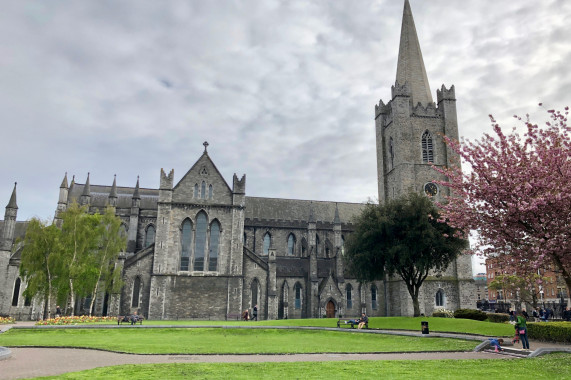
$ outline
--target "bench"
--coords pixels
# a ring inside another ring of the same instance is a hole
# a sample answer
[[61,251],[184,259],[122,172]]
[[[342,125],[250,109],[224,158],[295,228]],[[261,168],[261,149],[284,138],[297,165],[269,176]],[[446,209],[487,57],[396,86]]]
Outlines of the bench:
[[[338,328],[345,327],[355,328],[355,324],[356,325],[358,326],[358,322],[359,318],[339,318],[337,322],[337,326]],[[364,326],[365,329],[369,329],[367,321]],[[352,323],[350,321],[357,321]]]
[[134,316],[130,315],[126,315],[124,316],[118,316],[117,319],[117,324],[119,325],[123,323],[127,323],[134,324],[131,319],[134,317],[135,319],[135,323],[140,323],[138,324],[142,325],[144,319],[145,318],[139,315]]

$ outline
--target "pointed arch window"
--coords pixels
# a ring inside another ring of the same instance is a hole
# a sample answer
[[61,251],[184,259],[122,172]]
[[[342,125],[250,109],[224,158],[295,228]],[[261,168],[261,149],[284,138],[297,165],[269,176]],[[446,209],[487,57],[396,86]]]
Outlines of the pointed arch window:
[[206,184],[203,180],[201,186],[201,197],[202,199],[206,199]]
[[393,139],[394,138],[390,137],[389,144],[389,170],[392,170],[394,167],[394,158],[395,156]]
[[302,289],[300,284],[298,283],[296,283],[294,287],[295,299],[295,309],[301,309],[302,301]]
[[189,271],[189,266],[191,253],[192,241],[192,225],[190,220],[186,219],[182,224],[181,239],[181,250],[180,271]]
[[345,254],[345,240],[343,234],[341,237],[341,253],[343,257]]
[[209,190],[208,197],[209,199],[213,199],[213,186],[211,185],[209,185]]
[[347,309],[352,309],[352,289],[353,291],[351,284],[348,284],[346,288],[346,301]]
[[140,293],[141,282],[140,277],[136,276],[133,285],[133,289],[132,302],[131,307],[136,308],[134,307],[139,307],[139,303]]
[[263,239],[263,250],[262,254],[264,255],[268,255],[271,244],[271,234],[270,236],[269,232],[266,232]]
[[423,163],[434,163],[433,140],[431,133],[427,130],[423,134],[421,138],[422,152],[422,157]]
[[436,292],[435,299],[435,305],[438,307],[444,307],[445,299],[444,291],[441,289],[440,289]]
[[194,186],[194,198],[200,198],[199,189],[199,187],[197,183]]
[[315,246],[316,250],[316,255],[319,255],[319,251],[320,241],[319,237],[316,233],[316,238],[315,242],[316,248]]
[[194,258],[194,264],[193,271],[204,271],[204,262],[206,245],[207,229],[207,218],[205,212],[201,212],[197,215],[196,224],[195,251]]
[[12,302],[12,306],[18,306],[19,296],[21,283],[21,279],[18,277],[15,282],[14,286]]
[[216,220],[211,224],[210,233],[209,255],[208,262],[209,260],[208,269],[210,271],[217,271],[217,261],[219,248],[220,234],[220,225]]
[[145,239],[144,248],[151,246],[153,243],[154,245],[156,232],[154,225],[149,225],[147,228],[145,236]]
[[290,234],[288,238],[287,247],[287,252],[288,256],[292,256],[294,255],[295,247],[295,238],[293,234]]
[[372,285],[371,288],[371,293],[372,309],[375,310],[376,310],[378,306],[377,301],[377,289],[375,285]]

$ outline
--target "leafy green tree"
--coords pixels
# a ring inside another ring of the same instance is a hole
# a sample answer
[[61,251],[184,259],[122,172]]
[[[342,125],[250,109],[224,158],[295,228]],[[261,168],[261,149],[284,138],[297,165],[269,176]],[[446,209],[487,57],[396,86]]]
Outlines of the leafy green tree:
[[63,264],[60,254],[61,253],[60,244],[61,231],[54,225],[50,225],[35,218],[33,218],[29,223],[24,237],[22,242],[21,262],[19,270],[21,276],[27,284],[27,288],[24,292],[24,296],[31,298],[37,296],[41,296],[44,300],[44,317],[49,317],[53,298],[58,289],[62,279]]
[[126,247],[126,237],[120,233],[121,222],[119,218],[115,216],[115,210],[109,206],[101,217],[98,230],[99,236],[99,248],[92,254],[92,265],[89,272],[95,273],[95,280],[92,287],[91,300],[89,311],[89,315],[91,315],[98,290],[102,286],[107,293],[114,293],[119,292],[123,284],[121,277],[121,267],[117,267],[117,262],[120,252],[124,251]]
[[420,316],[419,297],[419,289],[431,270],[444,271],[468,244],[466,240],[462,239],[460,231],[450,226],[440,218],[439,211],[428,197],[414,193],[405,196],[380,205],[369,203],[355,221],[355,231],[349,237],[347,242],[346,265],[359,281],[383,280],[385,276],[398,275],[405,283],[413,302],[414,316]]
[[101,215],[97,214],[89,214],[86,207],[81,207],[74,201],[61,216],[62,222],[61,253],[62,259],[66,264],[68,284],[68,291],[71,308],[71,315],[73,316],[74,312],[76,297],[86,296],[91,294],[91,290],[96,277],[93,267],[94,263],[92,256],[96,255],[100,241],[100,225]]

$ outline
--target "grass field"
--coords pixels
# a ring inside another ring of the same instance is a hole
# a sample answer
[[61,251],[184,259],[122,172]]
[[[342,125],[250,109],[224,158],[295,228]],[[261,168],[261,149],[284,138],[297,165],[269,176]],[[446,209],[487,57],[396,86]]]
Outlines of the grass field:
[[[472,334],[490,336],[513,336],[514,330],[512,325],[505,323],[494,323],[486,321],[477,321],[464,319],[444,318],[422,317],[410,318],[412,317],[371,317],[369,320],[369,327],[373,329],[406,330],[420,331],[421,325],[421,321],[429,321],[430,332],[448,332]],[[244,325],[267,326],[304,326],[327,327],[336,327],[337,319],[298,319],[263,321],[216,321],[194,320],[181,320],[177,321],[165,320],[148,320],[144,321],[144,325],[164,325],[183,326],[192,325],[199,326],[218,325],[237,326]],[[116,324],[116,322],[109,323],[95,323],[98,324]]]
[[129,365],[100,368],[79,372],[60,375],[49,379],[123,379],[127,378],[138,379],[181,379],[185,378],[200,379],[400,379],[490,379],[498,380],[518,378],[535,379],[571,379],[571,355],[554,354],[534,359],[516,360],[453,360],[401,361],[361,361],[278,363],[202,364],[190,364],[182,363],[146,365]]
[[0,335],[0,346],[32,346],[93,348],[119,352],[147,354],[214,354],[305,353],[344,352],[403,352],[426,351],[470,351],[479,343],[474,341],[426,337],[424,338],[365,333],[311,330],[255,329],[197,328],[150,329],[128,328],[119,329],[14,329]]

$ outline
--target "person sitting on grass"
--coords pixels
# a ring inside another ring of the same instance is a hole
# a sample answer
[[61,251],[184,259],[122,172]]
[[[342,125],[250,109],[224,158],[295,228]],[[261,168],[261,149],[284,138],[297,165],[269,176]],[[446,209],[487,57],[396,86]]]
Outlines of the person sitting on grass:
[[362,313],[362,315],[359,321],[358,328],[358,329],[362,329],[368,322],[368,318],[365,313]]
[[501,344],[503,344],[504,340],[500,338],[501,339],[495,339],[491,338],[489,339],[490,343],[490,346],[494,347],[495,352],[503,351]]

